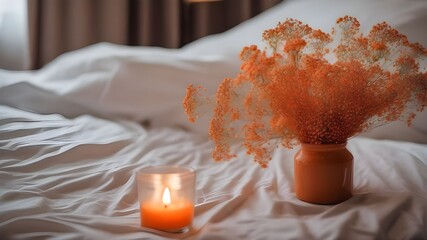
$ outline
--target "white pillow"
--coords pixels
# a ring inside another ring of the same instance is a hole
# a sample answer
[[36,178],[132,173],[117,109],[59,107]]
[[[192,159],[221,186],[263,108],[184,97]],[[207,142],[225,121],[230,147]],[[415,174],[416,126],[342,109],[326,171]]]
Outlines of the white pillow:
[[195,125],[188,122],[182,106],[182,101],[186,93],[186,86],[191,83],[199,83],[209,88],[209,92],[214,94],[217,86],[226,76],[235,75],[238,70],[230,65],[227,60],[218,56],[191,56],[180,54],[179,50],[145,47],[130,47],[101,43],[87,48],[64,54],[39,71],[18,74],[7,71],[0,71],[0,79],[4,79],[0,92],[0,104],[8,105],[41,113],[58,113],[68,117],[72,117],[84,114],[90,114],[110,118],[124,118],[135,121],[144,121],[149,120],[153,126],[167,126],[176,125],[188,127],[207,134],[207,120]]

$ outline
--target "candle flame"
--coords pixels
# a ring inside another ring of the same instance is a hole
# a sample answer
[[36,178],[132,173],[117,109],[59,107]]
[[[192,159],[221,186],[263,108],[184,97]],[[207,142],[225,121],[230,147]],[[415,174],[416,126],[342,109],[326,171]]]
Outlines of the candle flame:
[[171,203],[171,199],[170,192],[169,188],[166,187],[164,191],[162,199],[163,203],[165,206],[165,207]]

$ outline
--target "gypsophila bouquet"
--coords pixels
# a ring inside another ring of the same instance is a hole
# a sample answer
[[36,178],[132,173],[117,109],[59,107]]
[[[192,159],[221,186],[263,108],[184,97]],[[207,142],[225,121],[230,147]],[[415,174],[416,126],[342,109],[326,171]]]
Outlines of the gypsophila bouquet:
[[418,43],[410,43],[407,38],[384,22],[374,26],[366,37],[359,32],[360,25],[356,18],[346,16],[337,20],[336,25],[329,34],[312,28],[295,19],[290,19],[278,24],[276,28],[267,30],[262,35],[268,47],[262,51],[256,46],[245,47],[241,53],[242,64],[239,74],[234,78],[227,78],[219,85],[216,95],[211,98],[203,95],[203,88],[189,85],[184,102],[184,107],[190,121],[195,121],[199,114],[199,107],[207,103],[215,104],[209,132],[215,144],[213,154],[214,160],[228,160],[235,156],[230,147],[235,141],[242,141],[245,148],[262,167],[266,167],[271,157],[272,150],[279,145],[290,148],[298,143],[317,144],[328,144],[345,143],[347,139],[357,134],[392,121],[405,120],[410,125],[417,111],[422,111],[427,105],[427,73],[425,67],[419,65],[426,61],[427,50]]

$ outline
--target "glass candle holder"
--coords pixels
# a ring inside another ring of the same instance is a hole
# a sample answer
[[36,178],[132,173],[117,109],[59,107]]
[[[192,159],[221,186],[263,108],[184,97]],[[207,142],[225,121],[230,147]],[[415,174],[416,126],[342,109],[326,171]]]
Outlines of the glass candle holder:
[[195,185],[196,173],[194,169],[185,167],[175,166],[151,166],[143,169],[139,171],[137,176],[138,190],[138,195],[140,206],[140,211],[141,227],[150,228],[170,232],[185,232],[191,227],[194,215],[195,195]]

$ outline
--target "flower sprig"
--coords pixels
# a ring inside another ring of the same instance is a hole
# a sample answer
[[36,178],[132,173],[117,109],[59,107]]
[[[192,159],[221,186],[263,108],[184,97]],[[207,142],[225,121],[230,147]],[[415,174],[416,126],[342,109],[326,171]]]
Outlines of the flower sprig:
[[[366,37],[359,32],[360,25],[356,18],[346,16],[337,20],[335,28],[329,34],[313,28],[297,20],[290,19],[263,33],[263,39],[269,47],[261,51],[257,46],[248,46],[243,49],[240,56],[242,62],[239,74],[234,78],[227,78],[219,85],[215,98],[215,106],[210,124],[209,134],[216,145],[212,155],[215,160],[227,160],[236,156],[231,150],[231,145],[237,141],[242,141],[245,148],[262,167],[267,167],[272,151],[279,145],[290,148],[300,143],[317,144],[329,144],[344,143],[349,138],[357,134],[392,121],[406,120],[409,126],[417,113],[427,106],[427,74],[425,66],[419,66],[427,57],[427,50],[418,43],[410,43],[407,38],[384,22],[374,26]],[[206,97],[202,97],[201,88],[189,85],[184,103],[184,107],[190,121],[195,121],[197,117],[197,107],[207,101],[213,101]]]

